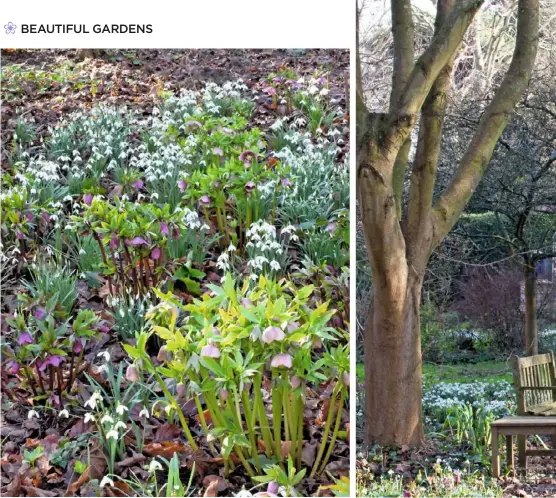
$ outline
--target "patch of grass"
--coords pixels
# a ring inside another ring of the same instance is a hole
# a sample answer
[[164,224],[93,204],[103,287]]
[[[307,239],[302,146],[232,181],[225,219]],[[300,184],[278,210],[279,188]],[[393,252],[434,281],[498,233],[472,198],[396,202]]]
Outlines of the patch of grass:
[[[443,382],[450,383],[468,383],[476,381],[491,382],[506,381],[512,383],[513,381],[511,370],[505,361],[484,361],[476,363],[446,364],[441,365],[429,363],[424,363],[423,368],[423,381],[429,384],[435,384]],[[359,363],[356,367],[357,378],[358,382],[363,382],[364,378],[364,363]]]

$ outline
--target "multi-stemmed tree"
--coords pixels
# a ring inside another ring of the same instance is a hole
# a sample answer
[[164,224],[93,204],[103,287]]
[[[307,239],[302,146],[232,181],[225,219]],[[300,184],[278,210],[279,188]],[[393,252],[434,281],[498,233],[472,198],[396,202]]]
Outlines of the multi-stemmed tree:
[[[509,68],[479,120],[475,132],[448,185],[438,197],[434,196],[443,127],[454,64],[461,43],[483,1],[479,0],[438,0],[434,34],[423,53],[415,60],[413,19],[411,0],[392,0],[393,71],[389,109],[382,113],[372,112],[366,107],[359,56],[357,71],[357,172],[358,196],[373,282],[373,294],[365,331],[366,399],[366,439],[384,444],[420,444],[424,437],[421,410],[421,361],[419,311],[423,279],[430,255],[455,224],[485,172],[496,144],[530,79],[538,44],[539,0],[518,0],[516,42]],[[419,124],[415,156],[404,203],[404,180],[409,161],[412,129]]]

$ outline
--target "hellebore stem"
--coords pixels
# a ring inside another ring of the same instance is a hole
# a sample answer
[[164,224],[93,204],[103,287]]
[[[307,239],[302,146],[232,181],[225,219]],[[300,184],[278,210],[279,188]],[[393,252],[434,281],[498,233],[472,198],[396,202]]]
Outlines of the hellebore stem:
[[[98,234],[93,230],[93,236],[94,238],[97,242],[99,246],[104,264],[107,268],[108,269],[109,267],[107,258],[105,250],[103,245]],[[111,296],[114,296],[114,291],[112,285],[112,280],[110,275],[108,275],[107,278],[109,286],[109,288]]]
[[300,468],[301,466],[302,453],[303,441],[303,435],[304,413],[304,392],[303,390],[304,386],[302,386],[302,391],[298,399],[298,414],[297,437],[297,451],[296,455],[297,463],[297,467]]
[[[208,439],[209,433],[208,427],[202,406],[198,395],[195,395],[194,399],[199,416],[200,423]],[[215,455],[217,454],[214,445],[212,441],[209,441],[208,444],[210,451]]]
[[278,382],[278,375],[275,368],[272,373],[273,380],[272,393],[273,428],[274,432],[274,448],[275,456],[280,463],[282,461],[281,442],[281,420],[282,408],[281,389],[277,386]]
[[265,447],[265,452],[268,458],[270,458],[272,454],[272,437],[269,423],[262,397],[262,372],[258,372],[261,374],[255,376],[253,386],[255,398],[255,410],[257,414]]
[[326,422],[321,442],[310,476],[312,478],[316,473],[318,467],[322,458],[329,434],[332,421],[335,404],[338,392],[341,387],[341,381],[338,381],[332,393],[330,400],[328,413]]
[[261,468],[260,465],[258,451],[255,434],[255,413],[251,409],[248,395],[246,391],[243,391],[242,396],[242,402],[244,407],[246,422],[249,434],[249,437],[251,445],[251,455],[255,462],[255,467],[259,473]]
[[159,384],[164,394],[168,400],[176,409],[180,422],[188,440],[192,448],[196,451],[198,448],[198,446],[194,440],[190,431],[186,420],[180,405],[175,398],[169,391],[166,386],[163,380],[153,366],[153,370],[155,378]]
[[340,426],[342,416],[343,406],[347,390],[344,386],[341,391],[340,399],[337,411],[335,424],[331,440],[327,451],[321,465],[320,469],[317,473],[320,475],[324,470],[332,453],[333,448],[337,438]]

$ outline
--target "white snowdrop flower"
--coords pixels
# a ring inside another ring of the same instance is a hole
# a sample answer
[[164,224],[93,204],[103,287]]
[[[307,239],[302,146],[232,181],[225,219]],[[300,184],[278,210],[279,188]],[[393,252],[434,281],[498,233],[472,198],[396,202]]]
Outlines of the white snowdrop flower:
[[127,429],[127,425],[122,421],[119,421],[115,424],[114,429],[117,430],[120,428],[125,429],[123,430]]
[[154,199],[158,199],[159,197],[158,193],[154,192],[152,193],[151,194],[151,198]]
[[38,412],[34,410],[30,410],[27,415],[28,419],[36,418],[38,419],[40,418]]
[[112,487],[114,486],[114,481],[107,476],[104,476],[100,483],[100,487],[102,488],[108,485]]
[[319,93],[322,96],[326,96],[329,92],[330,91],[326,88],[322,88]]
[[148,408],[144,408],[140,411],[139,416],[139,417],[150,418],[150,415],[148,410],[146,409]]
[[79,251],[79,254],[82,255],[86,254],[86,252],[82,247]]
[[162,466],[156,459],[153,459],[150,463],[148,467],[148,471],[151,473],[155,472],[157,470],[162,470],[163,467]]
[[92,408],[90,409],[95,409],[97,404],[102,401],[101,395],[99,391],[95,391],[91,397],[85,402],[84,406],[89,406]]
[[114,440],[118,440],[119,436],[119,434],[117,430],[116,429],[112,429],[106,433],[106,439],[113,438]]
[[66,409],[64,409],[60,411],[58,415],[59,418],[69,418],[69,411]]
[[254,274],[251,274],[249,278],[253,281],[257,281],[259,277],[257,276],[259,275],[257,275],[253,273]]
[[273,260],[270,262],[270,266],[272,270],[279,271],[281,268],[280,264],[275,260]]
[[123,415],[128,409],[125,405],[119,404],[117,405],[116,411],[119,415]]
[[114,422],[114,420],[110,415],[106,414],[101,418],[101,423],[109,423],[113,424]]
[[235,252],[237,250],[235,246],[231,243],[228,248],[228,252]]
[[110,360],[110,354],[106,351],[102,351],[104,352],[99,352],[97,355],[97,357],[103,357],[105,362],[109,362]]
[[87,423],[95,420],[95,418],[93,414],[91,413],[86,413],[84,419],[84,423]]

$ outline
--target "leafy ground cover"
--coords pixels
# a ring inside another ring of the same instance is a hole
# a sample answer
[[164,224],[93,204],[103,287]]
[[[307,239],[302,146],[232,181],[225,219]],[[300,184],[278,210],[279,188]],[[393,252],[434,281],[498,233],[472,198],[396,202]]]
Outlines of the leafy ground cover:
[[[423,413],[426,431],[426,444],[418,450],[407,448],[386,448],[360,445],[358,449],[357,470],[357,487],[359,496],[380,497],[384,496],[399,497],[469,497],[554,496],[556,489],[555,468],[551,458],[529,457],[529,470],[526,478],[507,474],[497,481],[490,478],[490,422],[497,418],[515,413],[515,396],[510,369],[505,361],[479,361],[474,363],[445,364],[441,365],[426,363],[423,367]],[[551,447],[551,440],[532,437],[528,444]],[[357,371],[360,386],[363,379],[362,364]],[[362,409],[362,400],[358,400],[358,411]],[[357,420],[364,418],[361,411]]]
[[2,493],[11,496],[161,496],[346,495],[349,466],[349,183],[345,72],[349,58],[347,52],[108,51],[97,58],[78,61],[70,51],[6,51],[2,75],[3,93],[2,210],[2,459]]

